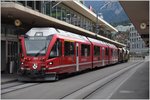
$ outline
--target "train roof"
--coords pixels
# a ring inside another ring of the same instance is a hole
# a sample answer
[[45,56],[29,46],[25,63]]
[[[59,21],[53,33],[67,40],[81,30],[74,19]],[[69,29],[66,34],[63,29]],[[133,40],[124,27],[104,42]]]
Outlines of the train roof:
[[85,36],[80,35],[70,32],[65,31],[60,29],[57,29],[52,27],[48,27],[46,28],[33,28],[29,30],[26,34],[26,35],[31,36],[37,36],[42,33],[42,36],[47,36],[57,34],[60,36],[62,36],[66,38],[77,39],[82,41],[89,42],[89,40],[92,42],[104,45],[106,45],[113,48],[118,48],[114,45],[109,43],[107,43],[103,41],[98,40],[91,38],[88,37],[87,39]]
[[107,43],[103,41],[91,38],[88,37],[88,38],[91,42],[100,44],[105,45],[106,45],[113,48],[118,48],[114,45],[109,43]]
[[70,32],[65,31],[60,29],[58,29],[51,27],[47,27],[49,28],[33,28],[29,30],[26,34],[26,35],[31,36],[36,36],[37,33],[42,33],[42,36],[47,36],[56,34],[66,37],[80,39],[78,40],[90,41],[84,36],[83,36]]

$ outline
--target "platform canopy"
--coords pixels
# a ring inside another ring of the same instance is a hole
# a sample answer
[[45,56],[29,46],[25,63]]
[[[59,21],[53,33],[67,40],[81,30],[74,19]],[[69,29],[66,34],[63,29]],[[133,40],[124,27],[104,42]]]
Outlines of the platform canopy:
[[[96,38],[106,42],[111,43],[117,46],[118,47],[123,47],[127,46],[123,44],[116,41],[114,41],[105,37],[101,36],[89,31],[79,27],[57,19],[47,15],[41,13],[35,10],[33,10],[29,8],[23,6],[19,4],[12,2],[1,2],[1,17],[3,17],[8,18],[8,14],[9,15],[13,16],[14,20],[16,19],[20,19],[23,23],[25,23],[34,27],[36,26],[43,27],[53,27],[58,28],[63,30],[68,31],[82,35],[87,36],[94,38]],[[99,18],[99,20],[100,24],[101,24],[108,29],[108,30],[117,32],[117,30],[105,21],[103,19]],[[85,12],[79,12],[82,13],[88,14],[92,13],[91,14],[89,17],[95,16],[94,18],[95,20],[96,18],[96,15],[92,12],[86,11],[88,8],[82,8],[81,11],[83,11]],[[81,4],[75,1],[72,1],[73,2],[74,2],[79,6],[81,6]],[[66,5],[67,5],[70,1],[65,1]],[[72,4],[70,3],[70,6],[74,6],[73,3]]]

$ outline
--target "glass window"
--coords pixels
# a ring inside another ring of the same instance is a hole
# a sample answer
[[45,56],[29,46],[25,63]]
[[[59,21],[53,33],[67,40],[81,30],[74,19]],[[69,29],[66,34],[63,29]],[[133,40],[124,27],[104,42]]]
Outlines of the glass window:
[[75,25],[75,16],[77,16],[73,13],[71,13],[71,24]]
[[5,34],[5,26],[6,25],[2,24],[1,29],[1,33],[4,34]]
[[86,56],[84,57],[90,56],[90,45],[82,44],[81,45],[81,56]]
[[61,7],[59,5],[57,8],[57,15],[56,13],[57,19],[61,20]]
[[71,15],[69,11],[67,11],[66,18],[66,22],[70,23]]
[[69,56],[74,55],[74,43],[72,42],[65,41],[64,46],[64,52],[65,56]]
[[62,43],[58,40],[57,40],[54,45],[50,53],[50,57],[48,58],[52,58],[57,57],[62,55]]
[[94,56],[100,56],[100,47],[98,46],[94,46]]
[[49,39],[46,39],[42,37],[37,37],[39,38],[35,37],[27,38],[25,40],[25,46],[27,55],[36,56],[42,55],[41,56],[45,55],[49,44],[51,40],[52,36],[50,36]]
[[46,6],[46,15],[49,15],[50,17],[51,11],[50,12],[51,8],[50,10],[51,6],[50,3],[47,3]]
[[111,50],[111,56],[113,56],[113,49],[109,49]]
[[109,56],[108,55],[109,53],[108,48],[105,48],[105,55]]
[[33,1],[27,1],[27,6],[32,7],[30,8],[34,8]]
[[86,29],[86,19],[84,17],[84,19],[83,26],[84,24],[83,28]]
[[83,28],[83,17],[81,15],[80,22],[80,27]]
[[62,20],[65,21],[66,21],[66,9],[63,8],[62,11]]
[[74,14],[74,20],[73,18],[74,22],[74,25],[78,26],[78,21],[77,16],[78,15]]
[[6,34],[16,34],[15,31],[15,27],[14,27],[10,25],[7,26]]
[[40,6],[40,1],[36,1],[35,4],[36,2],[36,10],[40,11],[41,7]]
[[56,18],[57,14],[56,16],[56,11],[57,7],[56,5],[55,7],[56,3],[55,1],[50,2],[52,3],[52,8],[53,6],[51,16],[55,18]]
[[55,7],[51,9],[53,10],[52,11],[51,16],[55,18],[56,18],[56,7]]

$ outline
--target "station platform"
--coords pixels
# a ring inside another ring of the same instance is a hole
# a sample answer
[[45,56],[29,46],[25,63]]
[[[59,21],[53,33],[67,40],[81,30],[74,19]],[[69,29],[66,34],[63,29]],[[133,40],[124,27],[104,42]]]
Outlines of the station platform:
[[138,68],[136,72],[127,80],[122,84],[112,96],[111,99],[148,99],[149,97],[149,61],[145,61],[144,65],[142,67]]
[[1,74],[1,84],[3,84],[11,82],[17,81],[17,79],[18,75],[16,74]]

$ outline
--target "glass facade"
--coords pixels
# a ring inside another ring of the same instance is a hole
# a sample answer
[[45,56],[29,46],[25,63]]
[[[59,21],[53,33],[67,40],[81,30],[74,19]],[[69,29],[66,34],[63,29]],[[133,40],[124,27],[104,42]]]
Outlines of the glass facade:
[[108,33],[105,29],[101,30],[101,29],[96,30],[96,22],[93,22],[93,21],[89,19],[85,16],[81,14],[80,14],[67,6],[64,4],[60,2],[62,1],[56,2],[58,1],[21,1],[15,0],[17,1],[12,1],[22,5],[34,10],[38,11],[42,13],[55,18],[66,22],[73,25],[77,26],[92,32],[95,32],[103,36],[110,38],[112,36],[109,36],[110,32]]

